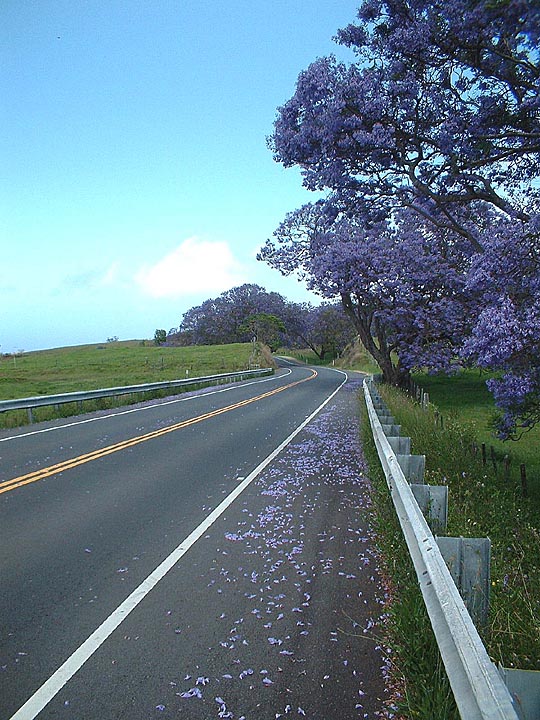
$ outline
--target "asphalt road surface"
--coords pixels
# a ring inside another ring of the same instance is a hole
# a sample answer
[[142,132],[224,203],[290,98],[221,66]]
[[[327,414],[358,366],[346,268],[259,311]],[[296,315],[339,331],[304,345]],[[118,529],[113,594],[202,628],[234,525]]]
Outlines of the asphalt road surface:
[[276,719],[288,715],[320,719],[385,718],[391,693],[386,685],[388,659],[380,645],[378,624],[386,597],[370,528],[370,488],[358,442],[357,396],[360,381],[335,370],[290,366],[270,378],[93,415],[0,432],[0,718],[20,720],[63,718],[80,720],[193,718]]

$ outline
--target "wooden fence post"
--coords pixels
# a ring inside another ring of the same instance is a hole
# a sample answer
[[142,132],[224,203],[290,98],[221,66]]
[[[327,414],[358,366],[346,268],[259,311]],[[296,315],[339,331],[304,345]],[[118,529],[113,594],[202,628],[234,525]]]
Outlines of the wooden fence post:
[[528,495],[528,490],[525,464],[521,464],[520,467],[521,486],[522,492],[522,496],[526,498]]
[[505,481],[508,482],[510,477],[510,459],[509,455],[505,455],[504,458],[504,473]]
[[497,475],[497,464],[494,447],[490,445],[490,455],[495,475]]

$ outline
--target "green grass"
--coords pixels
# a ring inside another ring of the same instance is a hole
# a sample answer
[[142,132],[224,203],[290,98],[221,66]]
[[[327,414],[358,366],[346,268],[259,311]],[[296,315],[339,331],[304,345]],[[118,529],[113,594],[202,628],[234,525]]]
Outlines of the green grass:
[[398,711],[397,716],[420,720],[458,720],[459,716],[419,587],[416,576],[379,461],[364,403],[362,398],[362,422],[361,426],[363,450],[370,469],[370,477],[373,489],[374,521],[377,542],[383,565],[381,569],[386,578],[391,600],[385,609],[386,619],[384,644],[391,649],[391,682]]
[[[477,389],[472,377],[465,376],[465,383],[474,383],[466,389],[458,389],[459,379],[455,379],[444,392],[438,385],[440,397],[447,397],[446,408],[448,412],[443,429],[433,407],[424,410],[398,389],[380,386],[381,394],[402,428],[402,435],[410,435],[412,442],[412,453],[426,454],[426,481],[430,484],[446,484],[449,488],[449,509],[448,536],[490,537],[492,545],[490,615],[487,629],[482,629],[481,634],[492,659],[507,667],[540,670],[540,523],[537,503],[523,497],[519,485],[506,479],[503,473],[483,464],[481,455],[472,451],[472,429],[477,422],[480,427],[488,413],[487,404],[482,411],[478,396],[472,401]],[[464,422],[460,413],[450,413],[453,402],[460,408],[467,404]],[[437,401],[437,389],[432,396]]]
[[493,422],[496,416],[496,411],[492,397],[485,384],[489,376],[477,370],[466,370],[453,377],[423,374],[415,375],[415,381],[430,395],[430,400],[445,418],[457,420],[470,429],[471,435],[475,436],[479,444],[485,443],[489,460],[491,456],[491,446],[500,465],[499,473],[504,474],[503,459],[507,454],[509,462],[509,482],[516,487],[521,485],[520,465],[525,463],[528,491],[532,501],[540,508],[540,427],[538,426],[527,432],[517,441],[502,441],[497,438],[493,430]]
[[368,353],[358,343],[352,347],[348,348],[342,355],[334,361],[328,356],[322,362],[317,356],[314,351],[309,348],[301,349],[280,349],[277,354],[295,358],[301,362],[313,365],[335,366],[335,367],[364,372],[368,374],[375,374],[380,372],[379,368]]
[[[0,357],[0,400],[19,398],[138,384],[218,374],[245,370],[252,361],[263,367],[268,367],[268,360],[258,350],[257,357],[253,357],[253,346],[249,344],[236,344],[216,346],[158,347],[147,341],[127,341],[70,347],[27,353],[21,356]],[[76,405],[61,405],[57,412],[52,408],[41,408],[34,411],[35,420],[43,420],[60,415],[65,416],[78,411]],[[28,422],[25,410],[0,414],[0,426],[11,427]],[[85,403],[85,410],[103,409],[112,405],[126,404],[134,400],[124,396],[123,398],[107,399]]]
[[279,348],[275,354],[279,356],[288,357],[310,365],[321,365],[325,366],[332,363],[327,359],[321,361],[312,349],[308,348],[302,349]]

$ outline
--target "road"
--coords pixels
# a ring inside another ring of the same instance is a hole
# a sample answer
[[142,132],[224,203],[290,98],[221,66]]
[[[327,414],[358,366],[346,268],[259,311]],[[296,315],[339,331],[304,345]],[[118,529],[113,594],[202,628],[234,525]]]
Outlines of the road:
[[381,717],[390,692],[385,685],[386,663],[374,626],[382,612],[384,593],[370,528],[369,484],[358,445],[356,410],[358,384],[339,371],[292,366],[269,378],[116,411],[0,432],[0,718],[23,720],[61,718],[92,720],[184,717],[197,718],[275,719],[288,714],[317,718]]

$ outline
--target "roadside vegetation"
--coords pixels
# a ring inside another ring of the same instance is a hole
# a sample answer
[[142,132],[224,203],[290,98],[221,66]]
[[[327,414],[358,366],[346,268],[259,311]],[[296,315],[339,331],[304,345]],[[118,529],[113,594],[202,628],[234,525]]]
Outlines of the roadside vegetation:
[[415,380],[429,395],[431,402],[439,412],[443,427],[446,420],[457,420],[466,427],[471,437],[481,449],[482,442],[486,447],[488,465],[493,466],[492,447],[497,465],[497,474],[507,479],[512,486],[521,488],[522,478],[520,468],[524,464],[527,492],[533,506],[540,508],[540,425],[522,434],[519,440],[503,441],[497,438],[494,425],[498,416],[492,396],[486,386],[486,380],[491,376],[477,369],[463,371],[454,376],[422,374],[415,375]]
[[402,426],[402,434],[411,436],[412,452],[426,455],[426,481],[430,484],[446,484],[449,488],[449,503],[448,536],[490,537],[492,546],[490,614],[488,626],[481,634],[493,660],[507,667],[540,670],[540,515],[537,504],[523,497],[520,485],[509,481],[489,463],[484,466],[481,454],[473,451],[470,425],[456,416],[448,419],[442,429],[432,406],[426,411],[396,388],[381,386],[380,391],[391,410]]
[[[488,625],[479,632],[492,660],[506,667],[540,671],[540,514],[538,502],[539,489],[537,464],[533,461],[540,445],[540,434],[535,429],[513,443],[496,441],[492,434],[493,401],[484,386],[486,378],[473,370],[454,377],[417,376],[418,383],[431,394],[427,411],[403,391],[383,384],[379,390],[405,435],[411,437],[413,453],[426,455],[426,483],[447,484],[449,488],[448,536],[489,537],[492,544],[490,607]],[[415,575],[392,504],[373,442],[366,412],[363,408],[363,445],[375,490],[378,538],[394,594],[388,617],[389,642],[394,651],[393,670],[407,687],[401,710],[409,717],[425,719],[458,717]],[[522,462],[528,462],[530,470],[527,491],[524,495],[519,472],[512,472]],[[482,442],[497,449],[484,460],[480,450]],[[507,454],[511,457],[509,475],[502,460]]]
[[[60,348],[0,357],[0,400],[53,394],[205,376],[244,370],[251,366],[268,367],[272,365],[271,357],[261,349],[260,344],[244,343],[210,346],[170,347],[156,346],[150,341],[130,341]],[[35,420],[44,420],[79,413],[81,409],[75,404],[39,408],[34,411]],[[127,404],[141,400],[141,395],[101,399],[83,403],[86,412]],[[29,422],[25,410],[0,413],[0,427],[14,427]],[[161,393],[145,394],[145,399],[160,396]]]
[[390,647],[391,673],[396,685],[403,689],[395,703],[397,707],[397,717],[412,718],[419,720],[459,720],[459,715],[418,584],[415,571],[400,527],[379,460],[371,431],[366,408],[362,398],[361,403],[361,436],[363,451],[370,470],[370,479],[373,487],[374,523],[378,546],[381,552],[382,572],[387,576],[390,594],[390,601],[386,608],[385,632],[384,645]]
[[380,371],[377,365],[370,356],[359,343],[356,342],[346,347],[333,361],[326,358],[322,360],[314,351],[309,348],[280,348],[276,354],[293,358],[306,364],[332,366],[340,368],[362,372],[369,374],[376,374]]

